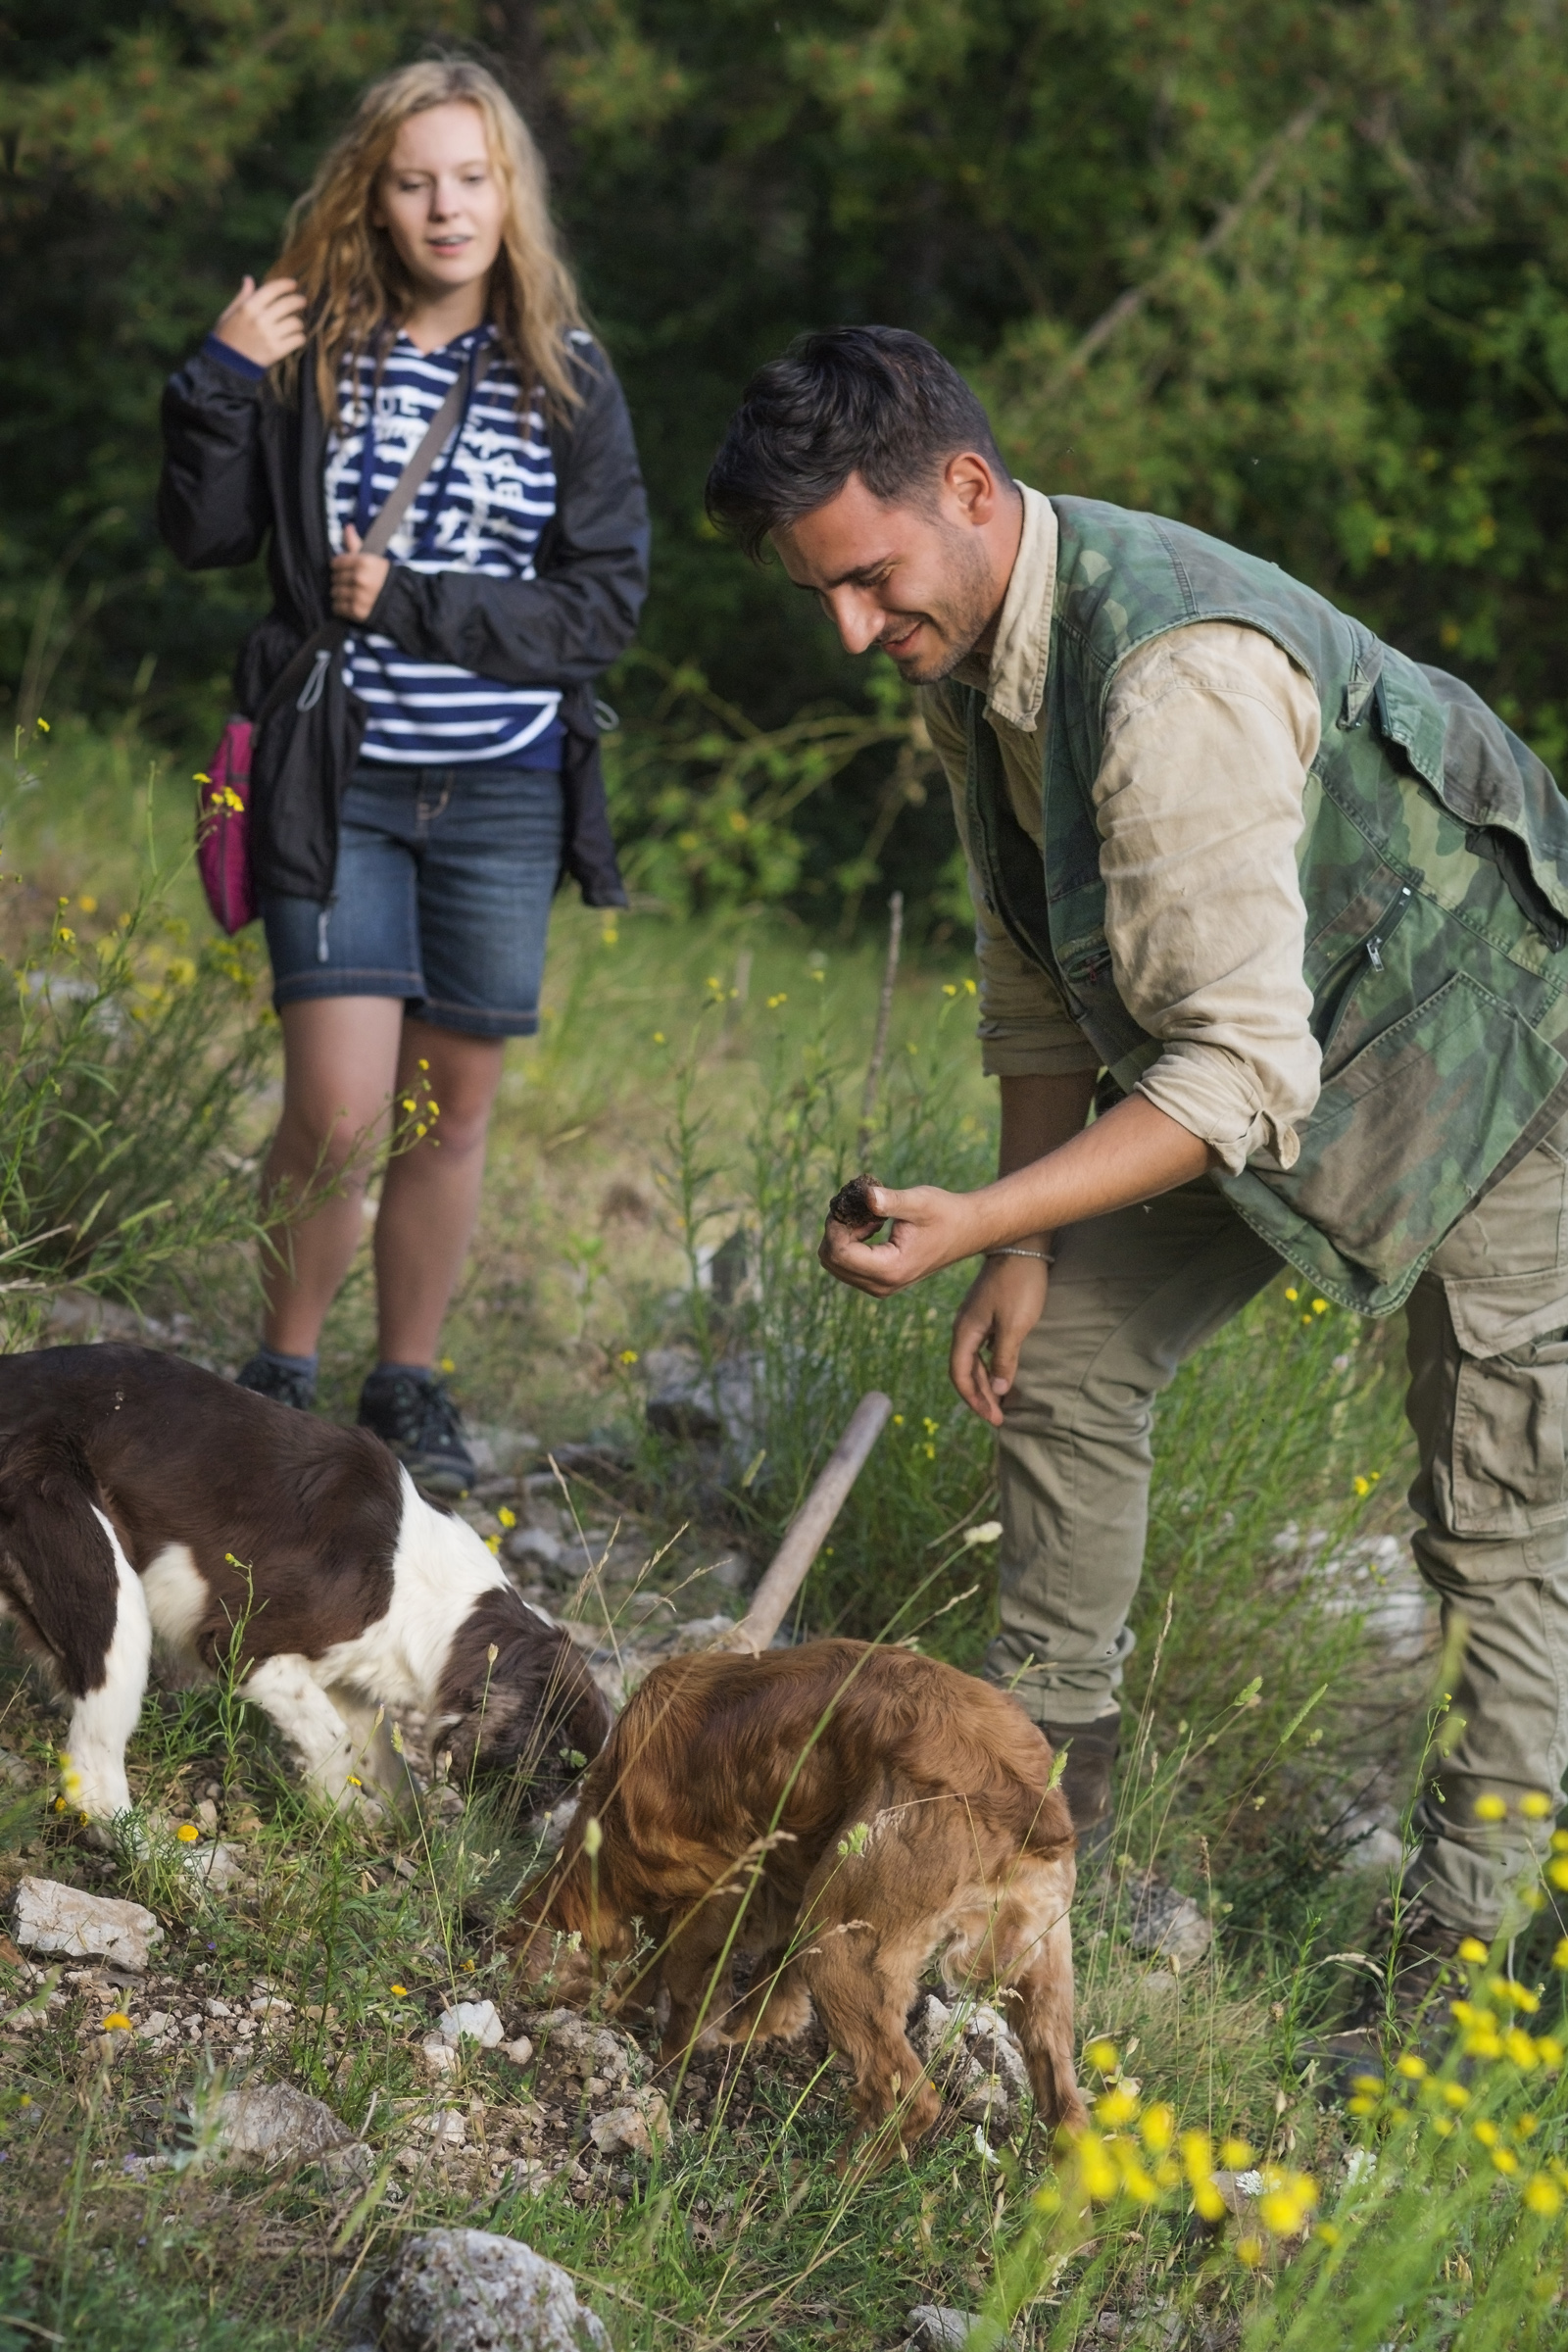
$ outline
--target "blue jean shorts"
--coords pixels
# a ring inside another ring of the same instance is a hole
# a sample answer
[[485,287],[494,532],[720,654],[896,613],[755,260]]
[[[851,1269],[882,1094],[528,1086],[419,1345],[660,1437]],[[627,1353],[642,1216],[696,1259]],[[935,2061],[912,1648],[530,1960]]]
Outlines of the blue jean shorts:
[[262,911],[273,976],[273,1006],[317,998],[363,996],[401,998],[411,1013],[434,1026],[489,1038],[535,1034],[550,907],[559,877],[563,833],[563,787],[556,771],[495,767],[402,767],[365,762],[353,774],[343,798],[335,893],[330,905],[264,891]]

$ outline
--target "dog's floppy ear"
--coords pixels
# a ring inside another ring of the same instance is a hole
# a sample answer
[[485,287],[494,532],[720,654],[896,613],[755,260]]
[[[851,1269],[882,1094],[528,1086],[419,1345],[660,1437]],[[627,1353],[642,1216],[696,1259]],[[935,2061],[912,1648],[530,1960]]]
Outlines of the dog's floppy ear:
[[0,1586],[32,1635],[51,1653],[67,1693],[79,1698],[100,1685],[119,1612],[119,1573],[111,1541],[97,1510],[98,1487],[80,1446],[65,1433],[53,1430],[24,1434],[8,1446],[0,1463]]
[[474,1770],[514,1769],[548,1785],[564,1785],[600,1751],[612,1726],[609,1708],[569,1640],[555,1629],[505,1605],[475,1611],[460,1634],[441,1689],[430,1732],[432,1753],[449,1752],[451,1781],[463,1786]]

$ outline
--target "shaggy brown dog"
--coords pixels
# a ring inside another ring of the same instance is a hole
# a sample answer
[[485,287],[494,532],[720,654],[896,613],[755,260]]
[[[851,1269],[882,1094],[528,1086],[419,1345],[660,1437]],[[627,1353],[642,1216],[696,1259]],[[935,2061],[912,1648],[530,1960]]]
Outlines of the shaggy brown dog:
[[[829,1640],[756,1657],[712,1653],[664,1662],[638,1689],[592,1770],[561,1853],[505,1936],[530,1988],[578,2006],[600,1982],[621,1981],[612,1997],[622,2006],[667,1996],[666,2063],[698,2041],[794,2037],[815,2013],[854,2074],[858,2130],[877,2136],[865,2157],[875,2166],[930,2128],[942,2105],[905,2034],[924,1964],[938,1952],[948,1983],[998,1984],[1025,2052],[1039,2112],[1048,2128],[1087,2120],[1075,2079],[1069,1906],[1075,1882],[1074,1838],[1047,1741],[1010,1697],[948,1666],[902,1649]],[[742,1952],[757,1957],[750,1990],[737,2000],[730,1966]]]

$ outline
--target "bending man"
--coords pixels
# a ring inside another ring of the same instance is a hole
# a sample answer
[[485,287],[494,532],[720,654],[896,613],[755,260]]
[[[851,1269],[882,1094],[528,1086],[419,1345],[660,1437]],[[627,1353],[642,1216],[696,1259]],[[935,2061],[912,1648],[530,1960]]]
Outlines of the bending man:
[[[1423,1997],[1463,1936],[1493,1936],[1550,1824],[1522,1816],[1519,1799],[1557,1788],[1568,1755],[1568,807],[1545,768],[1465,685],[1404,658],[1277,567],[1166,519],[1016,485],[962,378],[920,337],[871,326],[813,335],[753,378],[712,469],[709,508],[755,555],[771,539],[792,580],[817,598],[851,652],[886,651],[920,698],[951,787],[977,912],[985,1066],[1002,1080],[1000,1178],[968,1196],[923,1187],[877,1196],[893,1229],[886,1247],[830,1225],[822,1262],[840,1279],[882,1297],[966,1256],[986,1259],[955,1326],[953,1379],[968,1404],[999,1428],[1004,1520],[1001,1629],[986,1666],[1070,1752],[1066,1788],[1081,1833],[1107,1819],[1121,1675],[1146,1534],[1152,1402],[1186,1357],[1288,1262],[1348,1308],[1408,1314],[1420,1571],[1468,1633],[1454,1702],[1464,1728],[1423,1793],[1398,1952],[1403,2002]],[[1506,1801],[1503,1831],[1476,1815],[1481,1797]]]

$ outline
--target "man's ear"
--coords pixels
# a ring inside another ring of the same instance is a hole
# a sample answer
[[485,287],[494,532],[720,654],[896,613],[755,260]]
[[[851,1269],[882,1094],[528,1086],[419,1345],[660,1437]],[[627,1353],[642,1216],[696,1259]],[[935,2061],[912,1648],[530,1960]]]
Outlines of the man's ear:
[[942,503],[953,520],[974,527],[984,527],[996,517],[1002,501],[1002,487],[992,466],[976,452],[959,452],[948,460],[942,478]]

